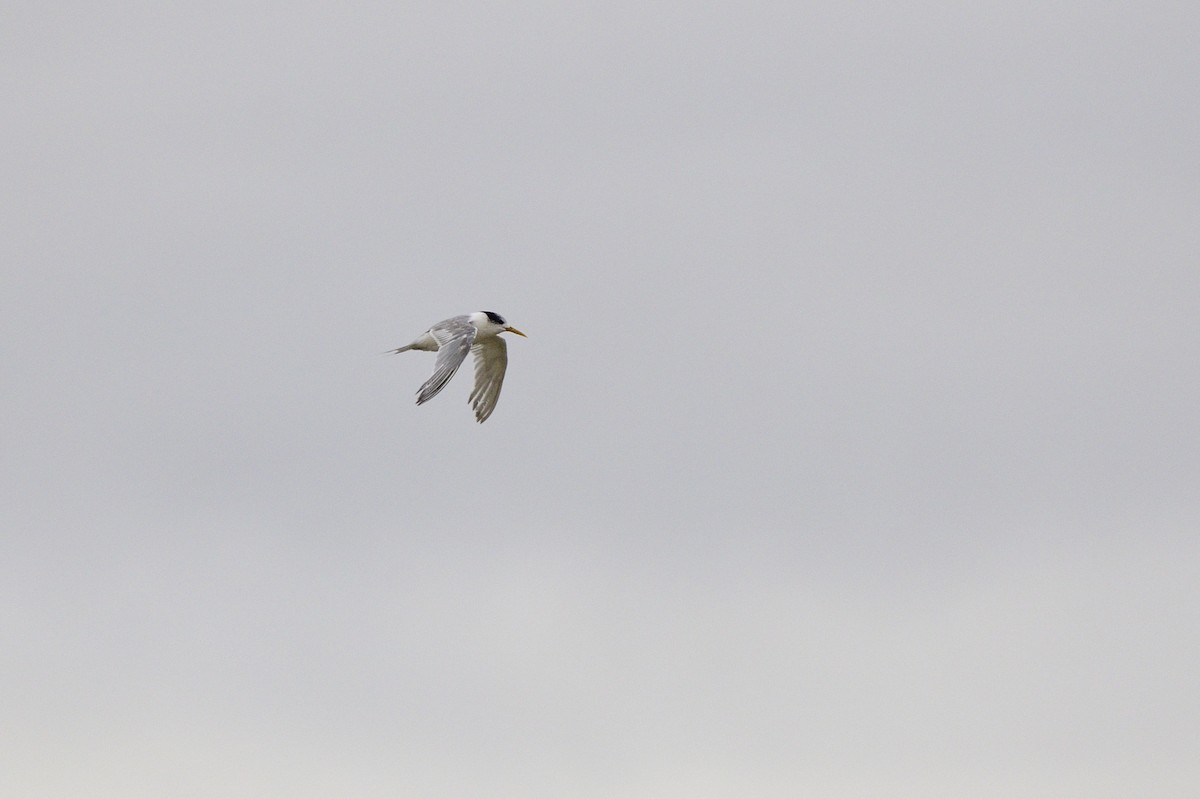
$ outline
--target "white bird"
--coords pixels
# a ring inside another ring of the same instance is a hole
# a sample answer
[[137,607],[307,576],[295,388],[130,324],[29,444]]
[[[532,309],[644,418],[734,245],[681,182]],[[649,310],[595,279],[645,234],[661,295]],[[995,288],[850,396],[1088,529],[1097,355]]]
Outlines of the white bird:
[[399,353],[411,350],[438,352],[433,374],[420,388],[417,395],[417,405],[422,404],[438,394],[461,366],[469,350],[474,354],[475,372],[475,384],[469,398],[478,422],[482,423],[492,414],[498,399],[507,368],[507,345],[499,333],[508,332],[525,337],[524,333],[512,327],[496,312],[482,311],[450,318],[435,324],[411,343],[389,352]]

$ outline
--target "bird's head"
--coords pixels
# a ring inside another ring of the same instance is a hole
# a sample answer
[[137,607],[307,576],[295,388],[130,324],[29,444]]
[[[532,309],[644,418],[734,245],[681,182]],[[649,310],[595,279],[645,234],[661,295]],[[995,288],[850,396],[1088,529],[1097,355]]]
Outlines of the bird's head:
[[525,337],[524,333],[509,325],[503,317],[493,311],[483,311],[470,314],[469,322],[481,333],[496,335],[503,332],[508,332]]

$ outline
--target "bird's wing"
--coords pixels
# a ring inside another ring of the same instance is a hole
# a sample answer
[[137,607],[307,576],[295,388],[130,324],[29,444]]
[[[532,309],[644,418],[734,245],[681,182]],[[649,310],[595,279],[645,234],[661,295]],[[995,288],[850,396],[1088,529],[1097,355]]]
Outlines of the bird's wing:
[[492,414],[498,399],[506,372],[507,362],[507,344],[500,336],[491,336],[474,343],[471,349],[474,356],[475,374],[475,383],[469,399],[474,410],[478,422],[482,423]]
[[417,404],[423,404],[440,392],[460,367],[469,351],[477,333],[476,328],[467,322],[465,316],[454,318],[437,323],[429,331],[439,345],[433,375],[418,389]]

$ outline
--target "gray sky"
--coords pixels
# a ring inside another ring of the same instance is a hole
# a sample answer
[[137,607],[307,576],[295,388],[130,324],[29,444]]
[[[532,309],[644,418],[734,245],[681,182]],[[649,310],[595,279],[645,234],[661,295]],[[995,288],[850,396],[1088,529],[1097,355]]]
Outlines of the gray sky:
[[[1200,376],[1200,13],[1189,3],[1094,4],[506,3],[8,4],[0,30],[0,269],[3,275],[0,554],[0,794],[33,797],[904,797],[1191,797],[1200,779],[1194,744],[1200,736]],[[496,309],[530,336],[512,341],[505,394],[487,425],[473,422],[465,371],[431,404],[412,404],[432,355],[380,356],[450,314]]]

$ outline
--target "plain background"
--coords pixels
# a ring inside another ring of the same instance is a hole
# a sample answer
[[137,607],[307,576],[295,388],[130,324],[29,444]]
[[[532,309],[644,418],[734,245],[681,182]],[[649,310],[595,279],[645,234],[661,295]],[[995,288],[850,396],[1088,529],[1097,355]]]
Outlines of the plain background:
[[[0,257],[3,396],[0,400],[0,793],[32,797],[1060,797],[1195,796],[1200,734],[1200,378],[1200,13],[1193,3],[394,3],[6,3],[0,28]],[[429,354],[380,355],[449,315],[488,309],[529,334],[511,341],[509,377],[495,415],[480,427],[469,413],[467,372],[420,409],[412,397],[433,366]]]

